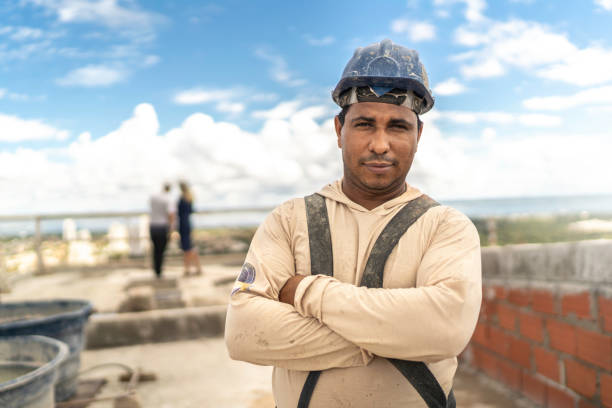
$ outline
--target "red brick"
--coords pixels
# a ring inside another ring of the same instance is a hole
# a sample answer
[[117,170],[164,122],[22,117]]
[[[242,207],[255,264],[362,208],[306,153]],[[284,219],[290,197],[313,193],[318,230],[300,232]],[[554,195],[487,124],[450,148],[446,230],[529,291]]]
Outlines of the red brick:
[[612,375],[602,373],[600,377],[601,389],[601,401],[603,405],[608,408],[612,408]]
[[490,376],[494,378],[498,378],[498,359],[494,357],[494,355],[481,349],[475,348],[474,353],[474,357],[476,365],[483,371]]
[[612,336],[604,335],[596,332],[588,331],[581,329],[577,329],[577,353],[578,357],[586,361],[603,368],[609,371],[612,370]]
[[561,381],[560,380],[560,375],[559,364],[558,359],[556,354],[545,349],[537,346],[534,350],[534,354],[536,367],[536,371],[541,374],[557,382]]
[[490,327],[489,332],[489,337],[490,341],[487,347],[494,351],[498,354],[505,357],[508,356],[508,352],[510,344],[510,337],[501,330],[494,327]]
[[532,293],[532,306],[533,310],[538,312],[551,314],[555,314],[555,300],[553,292],[542,290],[533,290]]
[[480,316],[480,320],[489,321],[491,321],[495,315],[496,314],[496,310],[497,304],[494,300],[489,300],[483,299],[481,307]]
[[509,351],[509,359],[517,363],[526,368],[531,369],[531,347],[529,343],[523,340],[516,339],[512,338],[511,341]]
[[494,287],[495,293],[495,297],[498,299],[506,299],[507,295],[507,291],[505,287],[501,286],[496,286]]
[[599,312],[603,330],[610,332],[612,332],[612,299],[603,296],[599,296],[598,302],[599,306]]
[[519,316],[520,328],[520,332],[523,336],[541,343],[543,340],[542,319],[538,317],[531,314],[525,313],[520,313]]
[[565,315],[573,314],[582,319],[593,319],[591,312],[591,298],[590,293],[586,292],[582,292],[575,294],[566,294],[562,296],[561,303],[562,313],[565,317]]
[[546,327],[549,335],[550,345],[554,349],[575,355],[577,351],[576,332],[576,327],[551,319],[547,319],[546,323]]
[[570,394],[565,391],[556,388],[549,385],[547,388],[547,407],[554,408],[575,408],[575,398]]
[[498,362],[499,372],[499,379],[506,385],[515,390],[519,391],[521,388],[521,370],[512,364],[502,360]]
[[597,386],[596,373],[595,371],[577,362],[570,360],[565,360],[566,385],[580,394],[589,397],[593,397],[595,394]]
[[475,329],[474,333],[472,337],[472,341],[478,344],[485,346],[489,343],[489,334],[488,336],[489,328],[485,323],[478,323]]
[[499,321],[500,326],[504,328],[512,331],[516,330],[516,324],[518,313],[512,308],[505,305],[497,305],[497,313]]
[[529,292],[525,289],[511,289],[508,295],[508,299],[510,302],[519,306],[528,306],[530,303],[530,296]]
[[538,404],[544,406],[546,399],[546,384],[540,380],[534,377],[527,373],[522,373],[522,392],[529,398]]

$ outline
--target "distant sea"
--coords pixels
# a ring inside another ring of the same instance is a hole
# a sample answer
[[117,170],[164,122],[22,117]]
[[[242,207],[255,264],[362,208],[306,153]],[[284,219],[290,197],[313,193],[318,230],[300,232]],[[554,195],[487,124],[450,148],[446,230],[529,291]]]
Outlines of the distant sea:
[[[612,195],[587,195],[583,196],[558,196],[484,199],[456,200],[439,200],[442,204],[452,206],[472,218],[500,217],[533,215],[544,216],[580,214],[586,217],[599,215],[612,217]],[[206,215],[195,215],[192,220],[196,228],[254,226],[259,224],[266,216],[266,212],[249,212],[245,213],[237,213]],[[137,227],[138,220],[134,218],[106,218],[104,219],[75,219],[78,229],[87,229],[93,233],[99,233],[106,232],[111,223],[116,222],[126,224]],[[0,221],[0,236],[19,236],[24,237],[34,234],[34,222],[10,222]],[[43,234],[61,234],[62,228],[62,220],[49,220],[42,223]]]

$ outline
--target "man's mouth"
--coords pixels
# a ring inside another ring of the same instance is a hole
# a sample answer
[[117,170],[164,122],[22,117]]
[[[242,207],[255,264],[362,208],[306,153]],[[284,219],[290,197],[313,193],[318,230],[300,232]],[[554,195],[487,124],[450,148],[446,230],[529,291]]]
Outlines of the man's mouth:
[[391,169],[394,165],[392,162],[384,161],[366,161],[362,163],[366,168],[372,172],[377,173],[383,173]]

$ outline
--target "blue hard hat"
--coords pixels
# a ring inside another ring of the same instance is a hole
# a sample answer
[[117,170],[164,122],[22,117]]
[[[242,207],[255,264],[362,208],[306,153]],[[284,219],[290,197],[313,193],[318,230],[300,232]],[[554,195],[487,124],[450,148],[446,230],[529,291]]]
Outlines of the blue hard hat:
[[340,98],[342,93],[352,88],[369,87],[377,94],[394,89],[408,91],[421,100],[418,104],[414,104],[416,113],[421,114],[430,110],[434,104],[434,99],[429,88],[428,78],[424,67],[419,58],[417,51],[395,44],[389,38],[362,48],[357,48],[353,56],[344,69],[342,76],[332,94],[332,98],[339,106],[344,107],[343,103],[346,98]]

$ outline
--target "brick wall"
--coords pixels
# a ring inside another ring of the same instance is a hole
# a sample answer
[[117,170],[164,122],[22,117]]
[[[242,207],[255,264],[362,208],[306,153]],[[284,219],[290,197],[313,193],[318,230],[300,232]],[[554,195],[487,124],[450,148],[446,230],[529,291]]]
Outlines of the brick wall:
[[462,364],[468,364],[543,407],[568,407],[572,408],[603,407],[612,408],[612,240],[599,240],[582,242],[483,248],[483,300],[479,321],[471,341],[461,357]]

